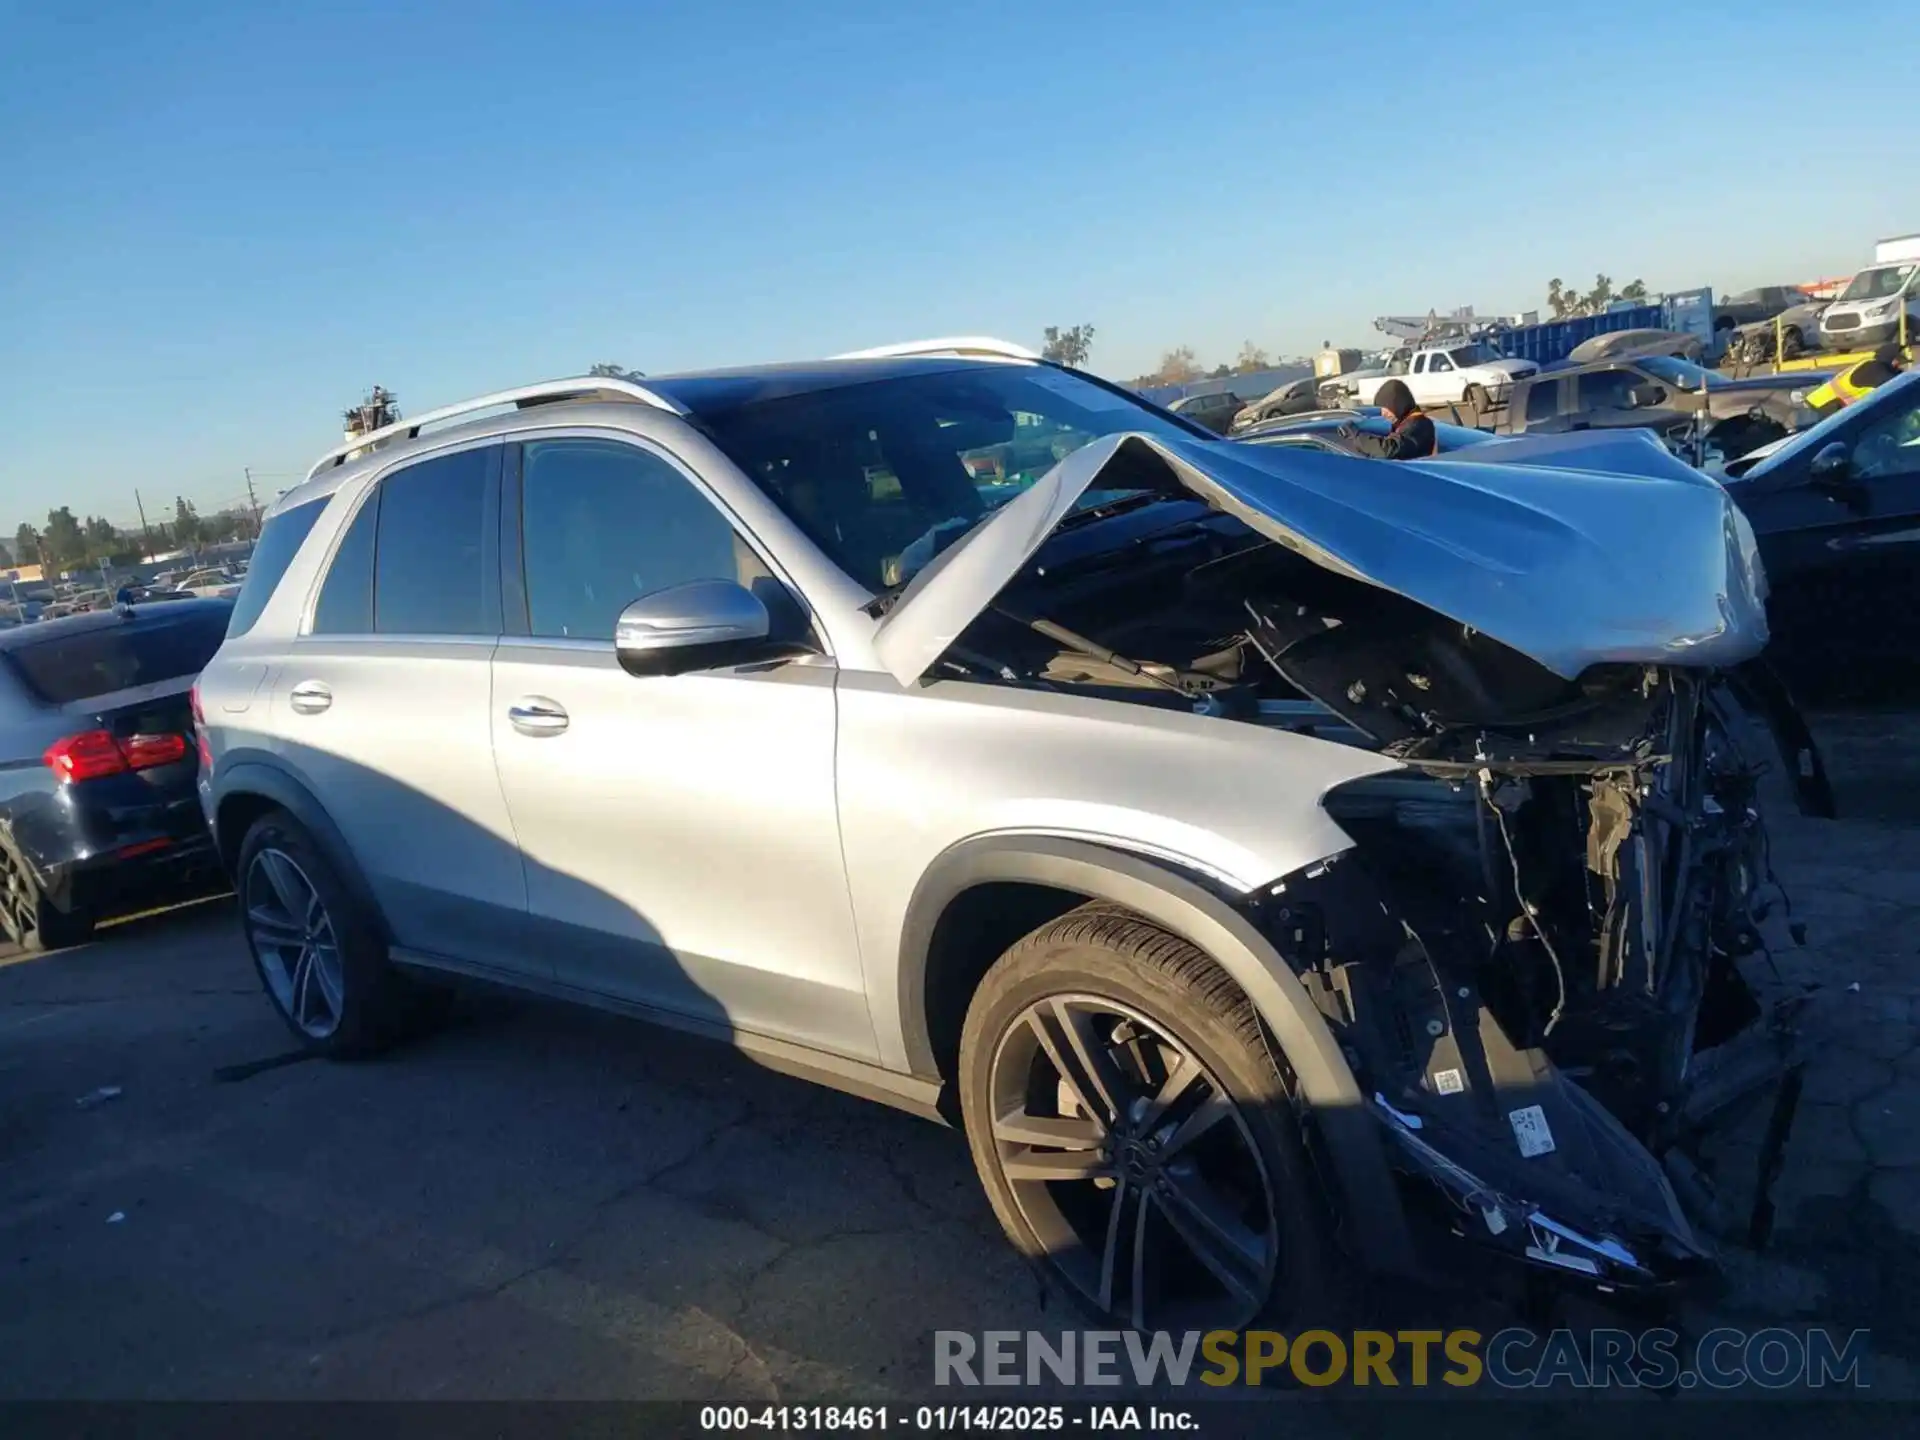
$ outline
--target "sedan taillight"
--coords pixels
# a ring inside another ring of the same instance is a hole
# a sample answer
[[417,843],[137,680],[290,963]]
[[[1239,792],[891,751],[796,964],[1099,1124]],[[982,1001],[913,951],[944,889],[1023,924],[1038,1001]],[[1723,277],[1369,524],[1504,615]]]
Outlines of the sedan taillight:
[[176,762],[187,756],[186,740],[178,734],[146,734],[117,739],[107,730],[91,730],[62,738],[44,751],[43,760],[61,783],[74,783]]

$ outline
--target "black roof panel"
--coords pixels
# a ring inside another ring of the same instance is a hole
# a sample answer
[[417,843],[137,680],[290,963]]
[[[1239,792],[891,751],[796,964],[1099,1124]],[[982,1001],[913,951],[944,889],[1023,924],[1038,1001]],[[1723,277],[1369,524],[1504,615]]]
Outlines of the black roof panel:
[[231,612],[232,600],[216,598],[197,598],[149,605],[134,604],[130,620],[117,608],[93,611],[47,620],[23,624],[0,631],[0,653],[127,624],[137,624],[148,619],[167,621],[179,617],[207,614],[216,611]]

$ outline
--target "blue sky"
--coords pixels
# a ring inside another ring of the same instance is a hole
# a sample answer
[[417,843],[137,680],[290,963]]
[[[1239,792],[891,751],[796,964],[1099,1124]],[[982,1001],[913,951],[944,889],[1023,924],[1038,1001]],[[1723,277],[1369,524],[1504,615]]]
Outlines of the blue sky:
[[[97,3],[71,6],[0,0],[0,400],[9,442],[0,463],[0,538],[59,503],[131,522],[137,486],[154,514],[181,492],[206,509],[239,496],[248,465],[269,492],[338,437],[338,413],[377,380],[410,411],[610,359],[647,371],[817,354],[917,335],[983,331],[1035,343],[1045,324],[1095,323],[1093,368],[1124,379],[1187,343],[1208,363],[1231,359],[1245,338],[1276,351],[1375,341],[1374,315],[1472,303],[1488,311],[1540,306],[1549,276],[1731,288],[1847,272],[1881,235],[1920,230],[1920,94],[1911,87],[1911,4],[1848,5],[1828,31],[1805,4],[1415,5],[1138,4],[1125,0],[615,4]],[[1887,84],[1871,83],[1875,33],[1887,37]]]

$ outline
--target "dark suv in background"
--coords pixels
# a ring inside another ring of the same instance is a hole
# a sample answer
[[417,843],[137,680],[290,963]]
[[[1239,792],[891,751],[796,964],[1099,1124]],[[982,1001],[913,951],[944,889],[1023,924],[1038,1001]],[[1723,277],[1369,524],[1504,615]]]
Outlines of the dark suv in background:
[[1187,396],[1175,400],[1167,406],[1168,410],[1217,434],[1227,434],[1235,416],[1245,408],[1247,402],[1235,392],[1220,391]]
[[1516,383],[1512,400],[1491,427],[1500,434],[1529,434],[1622,428],[1651,429],[1670,439],[1692,438],[1704,402],[1707,447],[1728,461],[1813,423],[1816,418],[1805,403],[1805,394],[1828,378],[1823,374],[1800,372],[1732,379],[1667,355],[1647,355],[1546,371]]
[[233,608],[230,600],[181,600],[157,607],[129,605],[0,631],[0,925],[8,939],[29,948],[59,949],[88,939],[98,920],[225,887],[197,799],[191,686],[221,644]]

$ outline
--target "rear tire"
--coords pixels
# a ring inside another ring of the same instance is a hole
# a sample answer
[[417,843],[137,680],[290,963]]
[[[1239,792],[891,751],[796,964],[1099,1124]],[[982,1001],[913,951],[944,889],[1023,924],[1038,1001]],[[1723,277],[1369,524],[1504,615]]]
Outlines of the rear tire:
[[1089,1313],[1138,1329],[1236,1329],[1259,1317],[1277,1323],[1330,1314],[1330,1229],[1324,1196],[1313,1180],[1294,1103],[1252,1005],[1225,973],[1197,948],[1117,907],[1095,903],[1074,910],[1019,940],[990,968],[972,999],[963,1030],[958,1071],[961,1103],[972,1155],[998,1219],[1016,1248]]
[[28,952],[42,953],[74,947],[93,938],[97,918],[83,910],[63,910],[50,899],[31,870],[11,848],[0,848],[0,870],[4,871],[5,894],[0,897],[0,924],[9,939]]
[[355,895],[305,829],[288,813],[271,810],[245,832],[236,869],[236,886],[244,933],[259,976],[277,1012],[306,1048],[333,1059],[376,1054],[436,1020],[446,1010],[446,992],[415,985],[392,966],[380,921]]
[[1797,327],[1789,326],[1784,328],[1780,341],[1780,360],[1787,361],[1795,359],[1804,353],[1806,347],[1803,336]]
[[62,911],[43,894],[37,898],[35,927],[23,943],[25,949],[43,952],[72,948],[86,943],[94,937],[97,922],[94,916],[83,911]]

